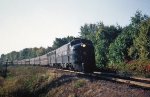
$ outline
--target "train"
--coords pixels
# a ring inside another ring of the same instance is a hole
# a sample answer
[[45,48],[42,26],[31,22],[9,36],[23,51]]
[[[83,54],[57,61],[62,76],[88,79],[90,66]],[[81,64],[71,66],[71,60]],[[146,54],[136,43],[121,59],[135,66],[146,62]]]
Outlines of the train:
[[96,66],[95,61],[95,55],[93,43],[89,40],[85,39],[77,38],[75,39],[74,39],[68,43],[56,49],[41,56],[38,56],[34,58],[20,60],[16,60],[12,61],[12,64],[19,65],[33,65],[48,66],[58,68],[68,69],[77,71],[91,73],[95,70]]

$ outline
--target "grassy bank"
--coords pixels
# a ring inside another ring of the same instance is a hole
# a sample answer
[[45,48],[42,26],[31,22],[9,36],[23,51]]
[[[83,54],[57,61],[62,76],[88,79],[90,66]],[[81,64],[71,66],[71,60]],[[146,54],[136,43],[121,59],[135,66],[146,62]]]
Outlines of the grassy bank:
[[150,91],[146,91],[141,89],[132,88],[124,84],[114,83],[108,81],[92,79],[90,78],[85,78],[77,75],[73,73],[64,72],[59,70],[46,67],[30,66],[9,66],[8,69],[7,76],[8,77],[4,78],[0,76],[0,97],[101,97],[107,97],[111,95],[111,97],[130,97],[128,96],[137,97],[149,97]]
[[[32,97],[36,96],[36,91],[41,88],[43,87],[53,80],[55,80],[55,78],[57,75],[55,73],[51,72],[46,68],[38,67],[32,67],[28,66],[30,67],[18,66],[19,67],[15,66],[17,67],[8,67],[7,77],[5,79],[2,77],[0,77],[0,97]],[[39,96],[38,94],[37,96]]]
[[126,63],[111,64],[107,66],[109,72],[109,69],[111,71],[115,71],[115,72],[130,76],[137,76],[150,78],[150,60],[132,60],[134,61],[130,61]]

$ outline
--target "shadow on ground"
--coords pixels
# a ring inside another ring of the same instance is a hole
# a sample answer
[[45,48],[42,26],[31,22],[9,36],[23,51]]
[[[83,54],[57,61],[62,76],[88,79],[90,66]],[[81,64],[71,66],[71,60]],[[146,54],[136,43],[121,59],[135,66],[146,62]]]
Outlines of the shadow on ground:
[[34,91],[32,95],[35,97],[40,97],[41,95],[45,95],[52,89],[60,86],[66,83],[68,83],[72,81],[73,80],[75,80],[75,76],[73,75],[62,75],[62,76],[53,81],[46,85],[42,87],[37,89],[37,90]]

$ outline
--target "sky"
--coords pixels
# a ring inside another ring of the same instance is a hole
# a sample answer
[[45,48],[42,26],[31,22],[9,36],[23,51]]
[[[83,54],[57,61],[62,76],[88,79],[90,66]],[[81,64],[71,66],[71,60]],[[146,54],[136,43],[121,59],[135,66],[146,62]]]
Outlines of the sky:
[[134,16],[134,15],[137,10],[141,10],[143,14],[146,14],[150,16],[150,0],[0,0],[0,55],[8,53],[12,51],[19,51],[25,48],[42,47],[40,46],[45,47],[52,46],[53,42],[56,38],[61,38],[69,36],[75,36],[75,37],[79,36],[80,28],[82,26],[87,23],[88,24],[93,23],[97,23],[101,21],[106,25],[114,25],[118,24],[122,26],[127,26],[130,22],[130,17]]

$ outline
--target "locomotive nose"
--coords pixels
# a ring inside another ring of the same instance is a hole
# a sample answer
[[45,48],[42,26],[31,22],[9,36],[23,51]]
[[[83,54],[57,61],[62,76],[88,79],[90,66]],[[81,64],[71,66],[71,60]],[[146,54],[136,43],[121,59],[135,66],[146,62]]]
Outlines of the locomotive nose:
[[86,44],[83,44],[82,42],[81,47],[86,47]]
[[77,49],[84,48],[88,46],[87,44],[81,43],[76,45],[75,45],[71,48]]

